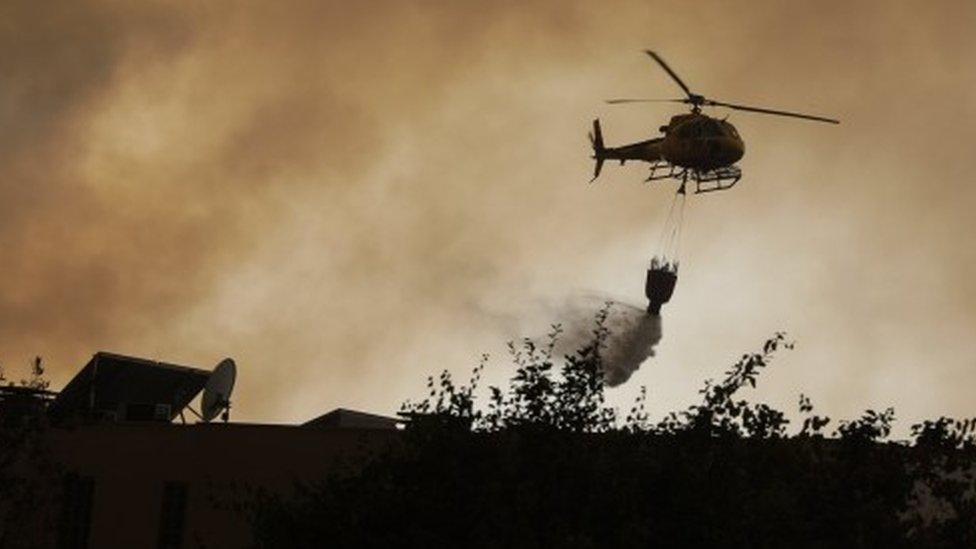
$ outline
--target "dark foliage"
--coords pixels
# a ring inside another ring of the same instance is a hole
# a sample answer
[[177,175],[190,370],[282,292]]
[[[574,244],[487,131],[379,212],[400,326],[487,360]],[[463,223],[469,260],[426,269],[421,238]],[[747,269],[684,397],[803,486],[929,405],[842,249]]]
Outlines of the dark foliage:
[[0,548],[33,547],[44,544],[44,540],[38,538],[38,532],[53,533],[53,525],[46,522],[48,515],[37,511],[52,505],[54,493],[53,480],[56,476],[56,469],[49,459],[42,435],[48,427],[44,412],[49,384],[41,358],[37,357],[30,362],[28,376],[15,383],[7,379],[4,370],[0,366]]
[[552,356],[558,327],[543,347],[527,340],[510,348],[516,371],[507,390],[490,386],[485,410],[475,407],[475,393],[485,361],[475,368],[470,384],[457,386],[447,372],[428,382],[428,398],[402,407],[410,422],[399,443],[364,464],[324,473],[322,482],[303,486],[292,496],[261,494],[248,506],[259,547],[332,547],[447,546],[480,547],[682,547],[939,547],[974,546],[973,460],[973,424],[943,419],[914,426],[913,444],[884,442],[892,430],[893,411],[867,411],[859,418],[841,422],[831,438],[822,433],[831,419],[814,414],[809,398],[800,396],[801,429],[789,436],[785,414],[765,404],[749,402],[738,396],[742,389],[752,387],[777,350],[793,347],[783,334],[775,334],[758,353],[744,355],[718,382],[705,382],[701,403],[652,423],[645,408],[647,393],[643,388],[621,423],[604,401],[600,352],[607,337],[605,310],[597,319],[593,341],[557,365]]

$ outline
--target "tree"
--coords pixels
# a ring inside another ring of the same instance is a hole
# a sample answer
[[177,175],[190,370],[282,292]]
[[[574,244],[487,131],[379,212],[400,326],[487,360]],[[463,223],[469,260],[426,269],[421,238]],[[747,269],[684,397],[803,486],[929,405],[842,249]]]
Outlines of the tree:
[[53,481],[56,477],[56,468],[48,457],[43,434],[48,428],[45,412],[50,395],[42,359],[36,356],[30,363],[28,376],[15,383],[7,379],[4,369],[0,366],[0,548],[31,547],[45,544],[39,536],[52,536],[55,529],[49,513],[38,511],[51,507],[56,493]]

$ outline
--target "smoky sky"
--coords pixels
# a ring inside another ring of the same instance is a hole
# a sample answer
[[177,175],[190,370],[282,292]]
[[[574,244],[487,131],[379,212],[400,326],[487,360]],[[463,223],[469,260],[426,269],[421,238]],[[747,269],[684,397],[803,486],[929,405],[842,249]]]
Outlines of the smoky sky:
[[681,280],[664,313],[668,327],[654,359],[623,386],[645,383],[660,410],[694,399],[697,385],[776,330],[788,330],[800,345],[768,374],[765,397],[787,408],[802,390],[827,411],[839,414],[892,404],[903,417],[971,413],[967,389],[976,381],[976,257],[972,245],[974,115],[976,111],[976,8],[969,2],[676,3],[672,2],[355,2],[204,3],[13,2],[0,6],[0,359],[13,371],[35,354],[45,355],[57,386],[100,349],[207,367],[230,355],[241,365],[235,411],[241,418],[295,422],[342,405],[387,413],[423,389],[423,375],[446,367],[461,371],[525,326],[534,302],[588,291],[609,292],[640,303],[644,273],[674,187],[642,185],[643,169],[608,165],[594,186],[585,134],[591,119],[600,116],[609,146],[646,138],[678,110],[666,105],[607,107],[602,100],[620,96],[673,97],[678,89],[639,52],[646,47],[660,51],[693,89],[719,99],[838,117],[838,127],[731,112],[730,118],[746,141],[743,179],[733,191],[688,201]]

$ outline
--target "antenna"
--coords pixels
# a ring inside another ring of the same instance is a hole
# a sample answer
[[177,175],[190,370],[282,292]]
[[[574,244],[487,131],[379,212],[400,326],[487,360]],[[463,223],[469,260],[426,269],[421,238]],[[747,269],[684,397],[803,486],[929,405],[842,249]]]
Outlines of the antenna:
[[205,422],[210,422],[220,414],[225,422],[229,419],[230,400],[236,377],[236,365],[232,358],[225,358],[215,367],[204,388],[201,404],[201,419]]

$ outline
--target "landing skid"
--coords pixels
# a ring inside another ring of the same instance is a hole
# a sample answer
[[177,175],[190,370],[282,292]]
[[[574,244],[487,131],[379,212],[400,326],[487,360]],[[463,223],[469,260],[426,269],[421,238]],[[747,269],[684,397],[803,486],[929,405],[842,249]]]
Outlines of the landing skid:
[[666,162],[656,162],[651,164],[649,177],[644,181],[648,182],[667,179],[675,179],[683,182],[679,192],[684,192],[686,182],[690,180],[695,183],[695,194],[699,194],[730,189],[741,179],[741,169],[736,166],[723,167],[715,170],[701,171],[682,168]]

